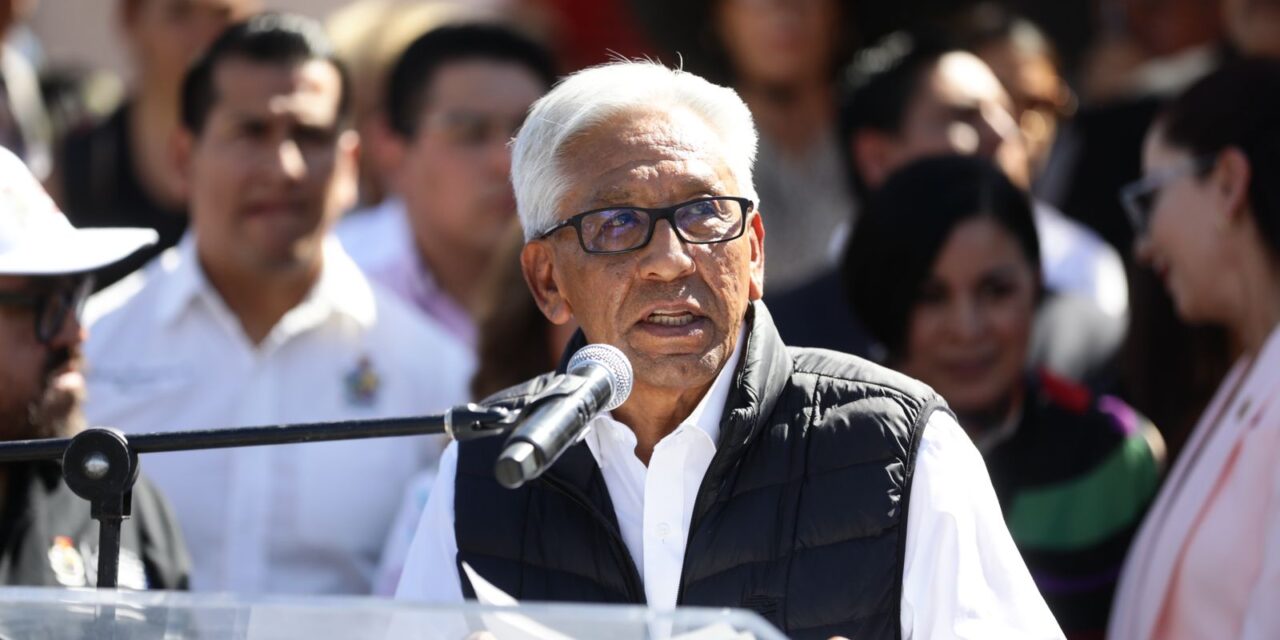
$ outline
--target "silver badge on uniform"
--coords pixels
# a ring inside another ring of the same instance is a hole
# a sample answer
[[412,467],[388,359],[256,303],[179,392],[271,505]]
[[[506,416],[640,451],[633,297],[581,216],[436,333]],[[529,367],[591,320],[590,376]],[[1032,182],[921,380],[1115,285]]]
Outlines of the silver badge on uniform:
[[[117,587],[138,590],[144,590],[148,588],[148,583],[144,564],[136,553],[127,548],[119,548],[117,571]],[[97,585],[98,549],[96,544],[91,546],[87,540],[81,543],[81,555],[85,558],[86,564],[85,573],[89,582]]]
[[73,543],[72,539],[67,536],[56,536],[48,552],[48,558],[55,577],[59,584],[69,587],[82,587],[87,586],[87,577],[84,559]]

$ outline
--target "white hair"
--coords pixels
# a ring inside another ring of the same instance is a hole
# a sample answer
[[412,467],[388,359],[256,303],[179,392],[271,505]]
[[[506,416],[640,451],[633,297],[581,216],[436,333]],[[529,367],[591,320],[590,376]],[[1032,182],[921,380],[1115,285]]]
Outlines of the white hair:
[[547,94],[535,103],[514,141],[511,174],[518,212],[526,240],[532,239],[558,222],[559,203],[569,186],[569,177],[563,174],[560,164],[562,152],[568,143],[593,126],[623,112],[679,108],[687,109],[704,120],[722,141],[726,154],[725,160],[742,193],[736,194],[758,201],[752,179],[752,169],[756,156],[758,136],[748,108],[735,91],[711,83],[696,75],[649,61],[619,61],[592,67],[569,75]]

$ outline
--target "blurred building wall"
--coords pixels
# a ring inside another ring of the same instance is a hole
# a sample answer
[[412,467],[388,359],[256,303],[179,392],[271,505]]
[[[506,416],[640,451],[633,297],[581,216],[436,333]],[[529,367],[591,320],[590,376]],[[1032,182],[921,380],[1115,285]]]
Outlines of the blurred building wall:
[[[110,70],[124,78],[128,67],[127,56],[119,40],[116,21],[117,0],[40,0],[29,25],[41,42],[46,56],[46,64],[55,68],[77,68]],[[266,8],[306,14],[322,18],[335,8],[347,4],[349,0],[263,0]]]

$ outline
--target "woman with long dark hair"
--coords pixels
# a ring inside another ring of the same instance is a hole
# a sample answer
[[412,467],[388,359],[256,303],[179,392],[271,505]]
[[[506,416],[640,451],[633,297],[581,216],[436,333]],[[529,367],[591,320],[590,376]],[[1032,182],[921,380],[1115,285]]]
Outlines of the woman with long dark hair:
[[854,311],[884,349],[887,364],[929,384],[944,397],[984,457],[1010,531],[1044,597],[1068,637],[1099,637],[1105,628],[1117,576],[1130,541],[1157,487],[1162,457],[1161,441],[1151,424],[1118,399],[1094,395],[1081,385],[1027,365],[1029,345],[1042,288],[1038,242],[1029,199],[995,165],[978,157],[940,157],[917,162],[895,173],[873,197],[854,234],[846,260],[845,274]]
[[1156,120],[1147,136],[1143,156],[1146,177],[1125,188],[1121,195],[1136,226],[1136,256],[1162,279],[1184,321],[1224,327],[1240,355],[1189,438],[1143,527],[1125,568],[1109,636],[1129,640],[1153,638],[1280,638],[1280,60],[1243,60],[1224,67],[1191,87]]

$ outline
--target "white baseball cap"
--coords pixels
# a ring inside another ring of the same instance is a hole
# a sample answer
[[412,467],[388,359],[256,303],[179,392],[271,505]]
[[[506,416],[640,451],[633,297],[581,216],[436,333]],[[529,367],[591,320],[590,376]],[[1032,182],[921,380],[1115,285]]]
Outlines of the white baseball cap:
[[138,250],[157,242],[158,235],[153,229],[135,228],[106,228],[78,229],[73,227],[22,161],[7,149],[0,148],[0,275],[44,276],[90,272],[109,266],[126,258]]

